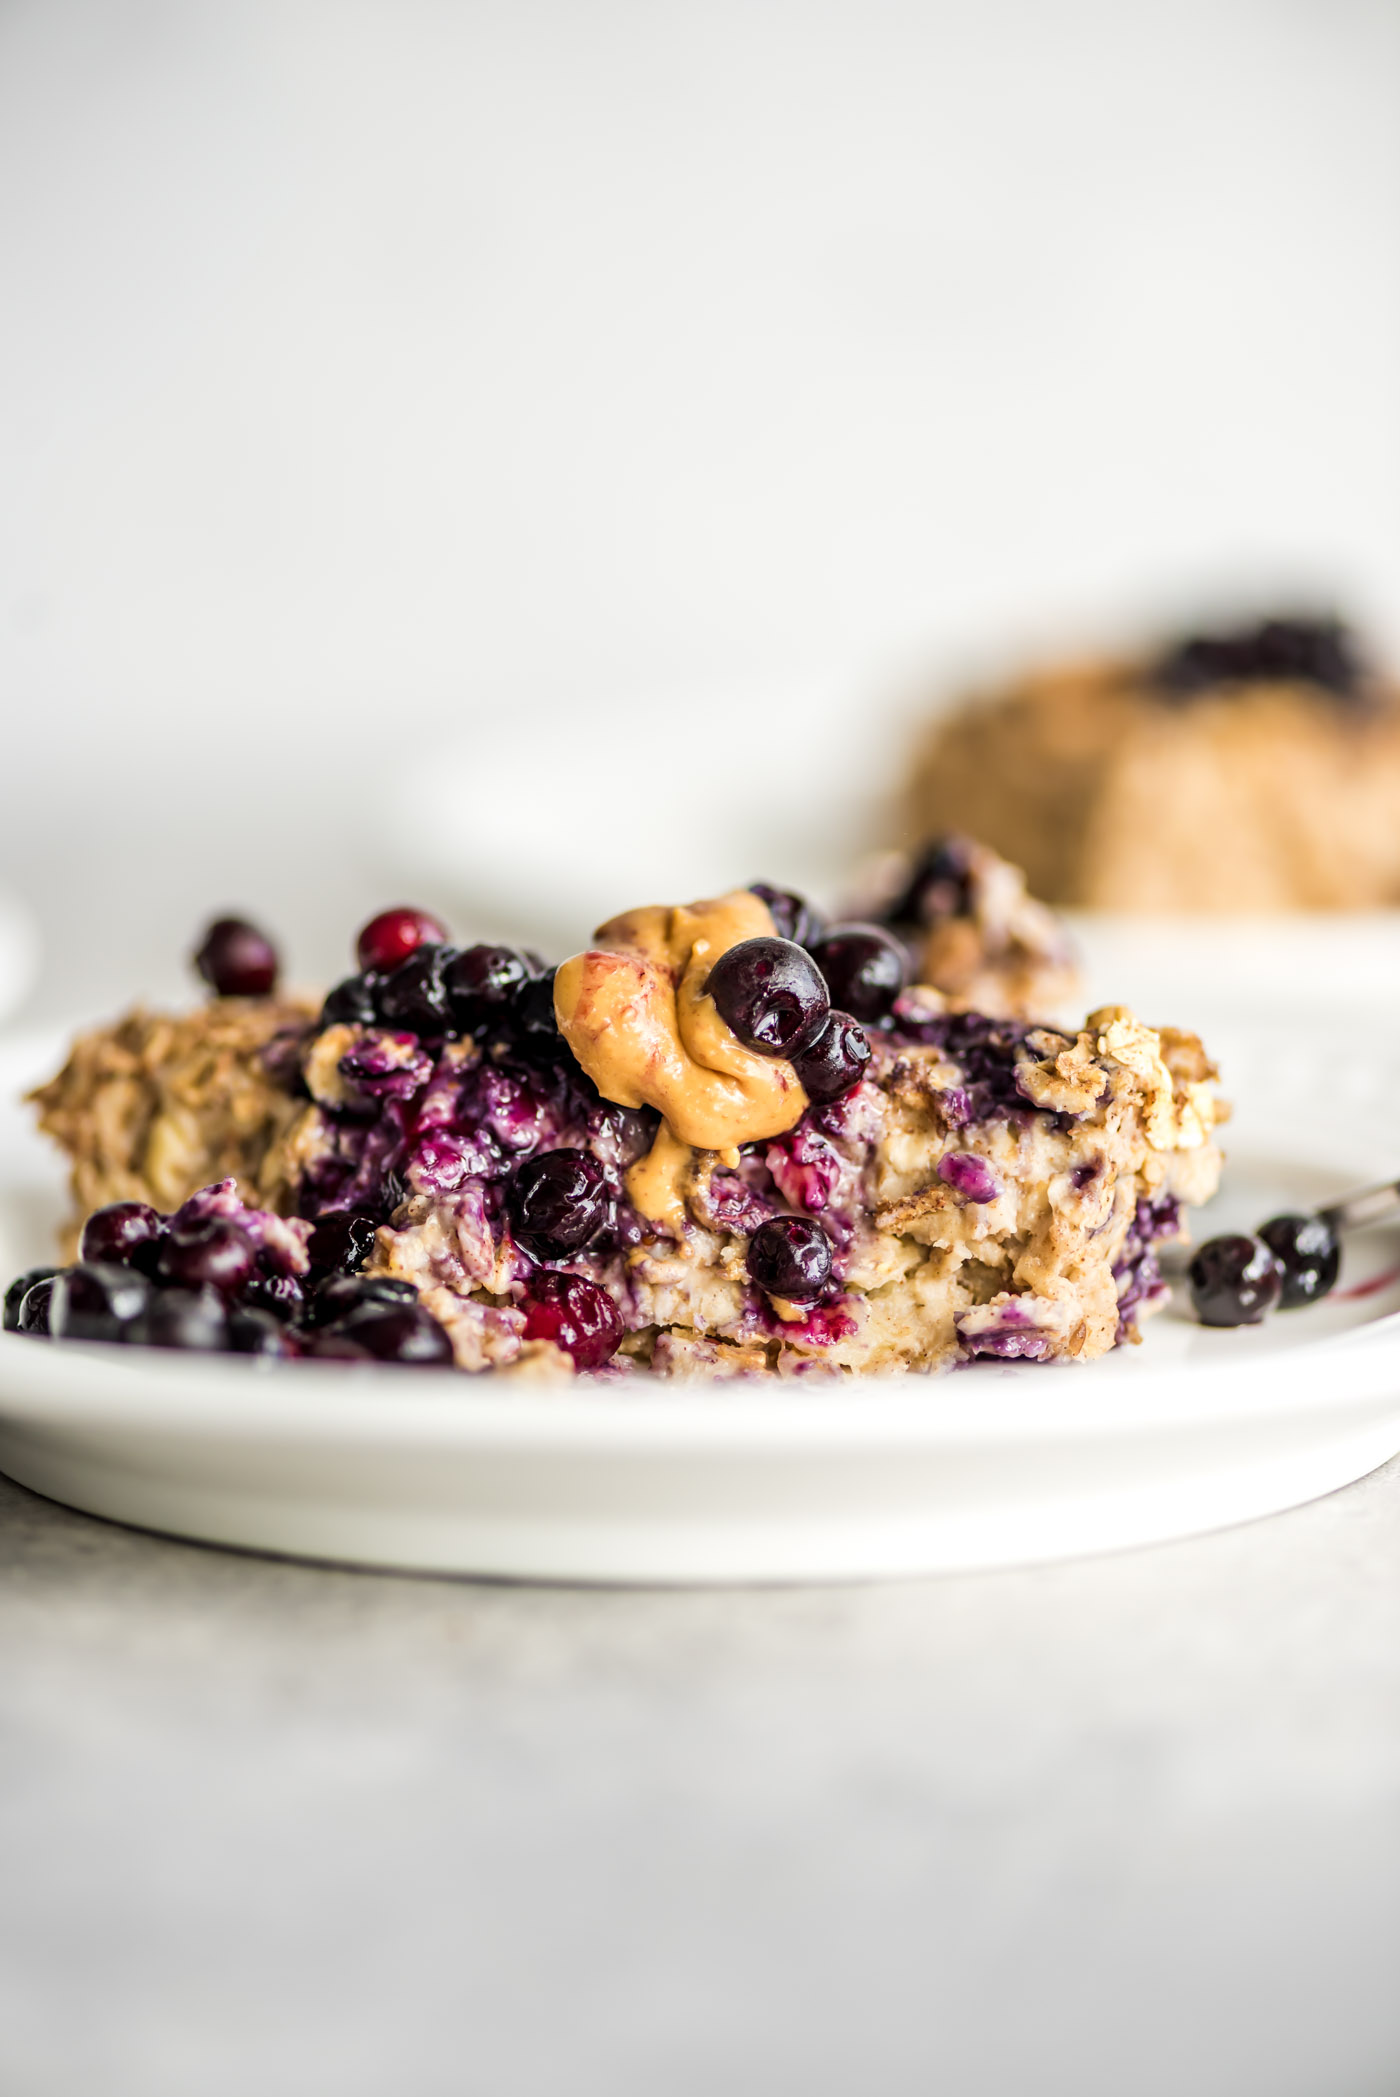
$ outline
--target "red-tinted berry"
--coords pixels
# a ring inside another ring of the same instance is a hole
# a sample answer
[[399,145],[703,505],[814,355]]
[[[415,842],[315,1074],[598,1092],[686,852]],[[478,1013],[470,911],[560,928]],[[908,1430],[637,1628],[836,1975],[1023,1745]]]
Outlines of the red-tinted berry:
[[517,1167],[509,1189],[508,1202],[513,1233],[518,1243],[539,1259],[559,1259],[582,1249],[596,1237],[607,1219],[609,1191],[605,1175],[593,1156],[581,1150],[563,1147],[531,1158]]
[[157,1274],[162,1281],[175,1287],[193,1290],[209,1285],[228,1298],[239,1293],[252,1278],[256,1269],[256,1254],[250,1238],[239,1226],[226,1218],[212,1217],[201,1222],[172,1229],[160,1247]]
[[812,955],[828,986],[832,1002],[866,1025],[886,1017],[907,980],[908,958],[903,945],[883,929],[872,924],[854,923],[832,926],[813,946]]
[[1266,1314],[1279,1304],[1284,1274],[1272,1251],[1255,1236],[1229,1235],[1209,1240],[1198,1249],[1189,1266],[1188,1277],[1195,1310],[1203,1324],[1228,1327],[1260,1323]]
[[871,1049],[867,1033],[849,1013],[832,1010],[822,1032],[811,1046],[794,1059],[794,1068],[800,1082],[813,1102],[827,1102],[842,1096],[859,1082],[870,1059]]
[[362,928],[357,941],[357,961],[361,970],[388,974],[424,944],[440,944],[446,940],[446,930],[436,918],[425,912],[408,906],[397,906],[379,913]]
[[824,1229],[814,1219],[781,1215],[762,1224],[750,1239],[746,1264],[751,1280],[768,1294],[797,1302],[811,1301],[821,1296],[830,1281],[832,1270],[832,1243]]
[[764,1055],[795,1057],[816,1040],[825,1024],[831,1004],[825,983],[811,956],[793,941],[763,936],[738,943],[721,955],[711,970],[705,987],[723,1020],[745,1047]]
[[216,920],[209,927],[194,958],[197,971],[218,997],[255,997],[268,995],[275,986],[278,973],[278,954],[271,941],[259,929],[244,920],[229,917]]
[[81,1260],[134,1266],[148,1275],[154,1273],[161,1244],[166,1234],[169,1221],[148,1204],[137,1201],[125,1201],[107,1205],[93,1212],[84,1225],[78,1252]]
[[575,1274],[545,1271],[532,1276],[529,1295],[522,1306],[525,1313],[524,1339],[549,1341],[571,1357],[578,1371],[600,1369],[615,1353],[623,1335],[622,1320],[610,1294],[598,1284]]
[[1301,1307],[1324,1298],[1336,1284],[1340,1268],[1341,1250],[1336,1231],[1324,1218],[1314,1215],[1282,1214],[1260,1226],[1257,1235],[1273,1254],[1283,1273],[1279,1309]]

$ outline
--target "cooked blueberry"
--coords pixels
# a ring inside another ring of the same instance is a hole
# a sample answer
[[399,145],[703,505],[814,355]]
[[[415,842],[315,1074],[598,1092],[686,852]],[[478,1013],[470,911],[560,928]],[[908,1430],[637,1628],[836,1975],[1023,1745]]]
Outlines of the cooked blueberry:
[[1280,1301],[1283,1273],[1272,1251],[1255,1236],[1227,1235],[1209,1240],[1198,1249],[1189,1266],[1188,1276],[1194,1307],[1202,1323],[1227,1327],[1259,1323]]
[[406,1029],[421,1036],[442,1036],[455,1030],[444,979],[444,969],[454,957],[453,948],[436,945],[422,945],[386,977],[378,991],[376,1001],[381,1019],[390,1027]]
[[283,1324],[295,1322],[304,1311],[305,1293],[301,1280],[292,1274],[270,1273],[257,1270],[242,1290],[240,1300],[243,1306],[271,1316]]
[[533,1275],[522,1308],[525,1312],[524,1339],[549,1341],[571,1357],[577,1371],[590,1371],[601,1367],[614,1355],[623,1335],[622,1319],[611,1297],[599,1284],[576,1274],[545,1271]]
[[127,1337],[136,1344],[179,1350],[213,1352],[222,1351],[228,1343],[229,1321],[223,1297],[217,1289],[208,1286],[197,1288],[175,1287],[154,1291],[141,1315],[129,1326]]
[[869,1039],[864,1030],[850,1014],[833,1010],[817,1039],[794,1060],[794,1068],[801,1084],[813,1101],[826,1102],[840,1097],[860,1081],[871,1054]]
[[284,1358],[300,1352],[296,1339],[276,1316],[263,1309],[239,1306],[228,1317],[225,1343],[229,1351],[263,1357]]
[[307,1302],[306,1319],[313,1327],[322,1327],[342,1320],[366,1307],[392,1307],[417,1303],[417,1292],[412,1283],[395,1277],[336,1274],[324,1281]]
[[54,1339],[120,1340],[126,1328],[142,1313],[152,1293],[148,1280],[130,1267],[93,1263],[82,1263],[61,1271],[53,1280],[48,1323]]
[[830,1281],[832,1269],[832,1243],[826,1232],[816,1220],[793,1216],[780,1216],[763,1223],[748,1241],[747,1266],[750,1279],[768,1294],[797,1302],[812,1301],[821,1295]]
[[216,920],[208,928],[193,961],[199,974],[219,997],[256,997],[268,995],[275,987],[279,966],[276,948],[260,930],[244,920],[230,917]]
[[368,1348],[360,1344],[341,1329],[337,1327],[319,1330],[310,1335],[303,1351],[313,1359],[364,1362],[372,1359]]
[[1335,1230],[1322,1217],[1284,1213],[1263,1224],[1256,1233],[1273,1254],[1283,1273],[1279,1308],[1285,1310],[1318,1301],[1328,1295],[1337,1281],[1342,1250]]
[[561,1148],[530,1158],[516,1168],[508,1191],[508,1206],[514,1237],[528,1252],[542,1259],[562,1258],[582,1249],[596,1237],[607,1219],[609,1191],[605,1175],[593,1156],[579,1149]]
[[968,840],[958,837],[938,839],[926,846],[913,866],[905,890],[889,911],[891,922],[914,925],[931,925],[945,919],[971,914],[971,883],[970,876],[972,849]]
[[344,979],[331,990],[323,1004],[319,1024],[324,1027],[334,1024],[356,1024],[372,1027],[377,1021],[376,993],[383,979],[378,974],[362,973]]
[[246,1232],[228,1218],[212,1217],[200,1222],[171,1229],[159,1251],[158,1276],[165,1283],[192,1291],[210,1285],[226,1296],[237,1295],[251,1279],[256,1269],[256,1252]]
[[814,945],[812,955],[826,981],[832,1002],[866,1025],[886,1017],[907,980],[908,960],[904,947],[885,930],[872,924],[850,923],[831,927]]
[[378,1226],[375,1218],[361,1211],[349,1210],[326,1214],[317,1223],[306,1246],[312,1266],[348,1273],[357,1272],[365,1263],[374,1247]]
[[340,1333],[377,1360],[415,1366],[452,1365],[455,1357],[447,1332],[420,1303],[404,1303],[366,1304],[337,1327]]
[[509,947],[478,944],[457,953],[443,974],[451,1010],[458,1025],[467,1031],[489,1023],[504,1012],[535,974],[523,953]]
[[777,935],[805,947],[809,945],[823,930],[823,918],[800,894],[762,882],[750,883],[750,892],[759,897],[768,907]]
[[552,1045],[558,1041],[559,1036],[554,1004],[554,979],[556,971],[552,969],[543,974],[531,977],[518,992],[511,1007],[512,1027],[526,1045]]
[[126,1201],[110,1204],[93,1212],[84,1224],[78,1252],[81,1260],[133,1266],[148,1275],[154,1274],[161,1245],[168,1228],[168,1220],[149,1205],[138,1201]]
[[711,970],[705,987],[724,1021],[745,1047],[764,1055],[794,1057],[817,1040],[831,1008],[823,976],[806,950],[791,940],[762,936],[738,943],[721,955]]
[[396,968],[414,952],[425,944],[442,944],[447,938],[446,930],[436,918],[425,912],[408,906],[397,906],[380,913],[366,924],[358,935],[356,957],[361,970],[384,974]]
[[17,1329],[22,1333],[34,1336],[48,1337],[50,1333],[50,1318],[52,1299],[57,1272],[32,1283],[25,1293],[20,1303]]
[[23,1301],[30,1289],[42,1282],[51,1280],[59,1270],[51,1266],[39,1266],[26,1271],[16,1278],[5,1291],[3,1310],[3,1331],[16,1331],[20,1329],[20,1314]]
[[1214,685],[1263,681],[1312,683],[1340,697],[1354,697],[1364,682],[1364,667],[1353,635],[1336,619],[1275,618],[1229,632],[1190,637],[1171,650],[1151,671],[1152,681],[1168,692],[1187,698]]

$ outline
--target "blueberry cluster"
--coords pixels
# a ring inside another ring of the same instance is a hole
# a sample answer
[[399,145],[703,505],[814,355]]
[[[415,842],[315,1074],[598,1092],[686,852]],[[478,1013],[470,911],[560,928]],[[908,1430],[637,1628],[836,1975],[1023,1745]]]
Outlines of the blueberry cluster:
[[1353,635],[1336,619],[1273,618],[1232,632],[1190,637],[1174,647],[1154,666],[1149,679],[1163,694],[1187,699],[1218,685],[1263,682],[1299,682],[1312,684],[1340,698],[1356,698],[1364,687],[1364,668]]
[[228,1182],[199,1192],[170,1216],[138,1201],[117,1202],[95,1211],[84,1226],[75,1265],[31,1270],[12,1283],[4,1298],[4,1329],[62,1341],[80,1339],[270,1357],[304,1356],[421,1365],[452,1364],[451,1342],[408,1282],[359,1274],[374,1242],[374,1220],[351,1214],[330,1215],[312,1231],[308,1242],[309,1268],[300,1272],[273,1220],[239,1205]]
[[522,1047],[541,1042],[552,1047],[558,1037],[553,1008],[553,975],[535,955],[504,946],[478,945],[460,950],[449,944],[443,926],[426,912],[399,906],[379,914],[360,933],[357,948],[358,972],[335,986],[324,1003],[320,1024],[349,1023],[410,1031],[423,1039],[440,1041],[507,1030]]
[[1263,1224],[1255,1234],[1230,1234],[1209,1240],[1196,1251],[1187,1273],[1196,1316],[1206,1325],[1229,1327],[1260,1323],[1270,1311],[1302,1307],[1325,1298],[1335,1285],[1340,1267],[1340,1247],[1334,1227],[1319,1215],[1280,1214]]

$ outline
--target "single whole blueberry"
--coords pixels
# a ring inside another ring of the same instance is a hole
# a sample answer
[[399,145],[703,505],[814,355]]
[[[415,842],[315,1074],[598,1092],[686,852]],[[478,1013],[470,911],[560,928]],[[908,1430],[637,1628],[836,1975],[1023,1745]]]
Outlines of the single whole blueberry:
[[753,882],[748,889],[768,906],[777,935],[805,947],[821,934],[824,919],[800,894],[762,882]]
[[360,970],[384,974],[394,969],[421,946],[444,943],[447,936],[445,928],[434,916],[410,906],[396,906],[380,913],[366,924],[358,935],[356,957]]
[[874,924],[850,923],[833,926],[814,944],[812,955],[828,985],[831,1001],[863,1023],[870,1024],[886,1017],[907,980],[908,959],[904,946],[888,932]]
[[439,1037],[455,1031],[443,972],[455,957],[453,948],[427,943],[416,950],[387,976],[377,992],[376,1000],[380,1016],[387,1025],[425,1036]]
[[927,845],[914,863],[904,892],[888,912],[892,923],[928,926],[949,918],[971,914],[971,887],[970,876],[972,849],[968,840],[958,837],[939,838]]
[[622,1319],[612,1298],[602,1286],[585,1277],[566,1272],[542,1271],[532,1276],[522,1308],[525,1314],[523,1338],[528,1341],[548,1341],[571,1357],[576,1370],[584,1372],[600,1368],[614,1355],[623,1336]]
[[230,1219],[213,1216],[201,1222],[172,1229],[159,1247],[158,1279],[174,1287],[195,1290],[207,1285],[230,1297],[239,1293],[252,1278],[256,1268],[256,1251],[246,1232]]
[[374,973],[361,973],[342,980],[328,993],[322,1008],[319,1024],[322,1028],[335,1024],[356,1024],[372,1027],[379,1017],[375,996],[384,978]]
[[240,1301],[243,1306],[267,1315],[284,1324],[298,1321],[304,1309],[305,1293],[302,1281],[295,1275],[277,1272],[269,1273],[257,1270],[241,1292]]
[[374,1217],[361,1211],[329,1212],[319,1220],[312,1231],[307,1248],[312,1266],[353,1274],[363,1267],[374,1247],[379,1224]]
[[296,1338],[277,1317],[264,1309],[240,1305],[229,1314],[224,1345],[232,1352],[270,1358],[287,1358],[300,1352]]
[[209,926],[194,959],[196,970],[218,997],[257,997],[269,995],[276,985],[279,963],[275,946],[259,929],[244,920],[230,917],[218,919]]
[[148,1204],[137,1201],[124,1201],[107,1205],[93,1212],[83,1226],[78,1254],[82,1261],[134,1266],[148,1275],[154,1274],[161,1245],[168,1228],[168,1220]]
[[52,1299],[57,1272],[36,1281],[27,1289],[20,1303],[17,1328],[20,1333],[43,1337],[50,1336],[50,1318]]
[[609,1188],[603,1170],[591,1155],[579,1149],[561,1148],[525,1160],[515,1169],[508,1191],[508,1207],[514,1238],[525,1250],[542,1259],[564,1258],[584,1248],[597,1236],[608,1218]]
[[25,1297],[31,1288],[42,1282],[51,1281],[59,1270],[52,1266],[41,1266],[25,1271],[11,1283],[5,1292],[3,1310],[3,1331],[20,1331],[20,1312]]
[[822,1031],[811,1045],[792,1061],[799,1081],[812,1100],[822,1103],[841,1097],[861,1080],[871,1055],[869,1038],[865,1031],[849,1013],[832,1010]]
[[394,1277],[333,1274],[319,1286],[309,1300],[306,1309],[307,1322],[315,1327],[323,1327],[343,1320],[367,1307],[385,1308],[415,1304],[418,1299],[416,1290],[411,1282]]
[[450,1339],[444,1329],[419,1302],[409,1303],[370,1303],[355,1311],[337,1330],[376,1360],[412,1366],[452,1366],[455,1359]]
[[556,971],[551,969],[542,974],[531,977],[520,989],[513,1001],[510,1010],[511,1027],[523,1046],[528,1049],[554,1048],[560,1040],[554,1002],[554,980]]
[[469,1031],[489,1024],[504,1013],[535,973],[522,953],[510,947],[479,944],[457,952],[443,975],[453,1017],[462,1029]]
[[1327,1296],[1337,1282],[1342,1251],[1336,1231],[1322,1216],[1282,1213],[1263,1224],[1256,1233],[1277,1259],[1283,1277],[1279,1308],[1285,1310],[1310,1304]]
[[789,939],[762,936],[738,943],[719,956],[704,986],[725,1023],[745,1047],[764,1055],[793,1058],[815,1042],[826,1023],[831,1004],[821,972],[805,949]]
[[830,1281],[832,1270],[832,1243],[825,1230],[813,1219],[794,1216],[778,1216],[760,1225],[749,1241],[746,1263],[750,1279],[767,1294],[796,1302],[808,1302],[820,1297]]
[[49,1330],[55,1339],[119,1340],[125,1337],[126,1328],[143,1312],[152,1293],[148,1279],[130,1267],[95,1263],[80,1263],[55,1275],[49,1310]]
[[1197,1250],[1188,1269],[1188,1280],[1197,1315],[1204,1324],[1225,1327],[1259,1323],[1279,1303],[1284,1275],[1272,1251],[1255,1236],[1229,1235],[1210,1239]]
[[128,1328],[128,1339],[137,1344],[177,1350],[212,1352],[222,1351],[228,1345],[228,1317],[224,1299],[217,1289],[207,1286],[196,1288],[174,1287],[153,1292],[142,1314]]

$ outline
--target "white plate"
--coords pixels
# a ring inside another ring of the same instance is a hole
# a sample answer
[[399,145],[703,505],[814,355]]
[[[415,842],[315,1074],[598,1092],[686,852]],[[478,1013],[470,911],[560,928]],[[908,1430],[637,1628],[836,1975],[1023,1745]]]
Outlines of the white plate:
[[[345,1562],[533,1579],[608,1581],[746,1581],[866,1577],[1010,1564],[1147,1543],[1265,1514],[1350,1482],[1400,1449],[1400,1233],[1374,1232],[1349,1250],[1342,1288],[1390,1275],[1378,1288],[1244,1332],[1207,1332],[1171,1311],[1152,1322],[1144,1345],[1082,1369],[984,1364],[944,1379],[871,1380],[831,1392],[638,1385],[616,1389],[321,1364],[276,1365],[0,1338],[0,1469],[39,1492],[102,1516],[207,1541]],[[1329,1172],[1282,1147],[1234,1161],[1212,1230],[1320,1199],[1357,1172],[1350,1155]],[[0,1122],[0,1172],[10,1197],[3,1216],[12,1264],[37,1257],[58,1205],[56,1168],[11,1109]],[[46,1066],[53,1045],[29,1042],[0,1057],[5,1093]]]

